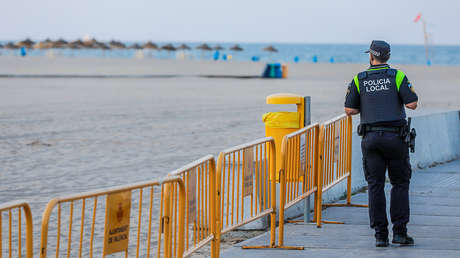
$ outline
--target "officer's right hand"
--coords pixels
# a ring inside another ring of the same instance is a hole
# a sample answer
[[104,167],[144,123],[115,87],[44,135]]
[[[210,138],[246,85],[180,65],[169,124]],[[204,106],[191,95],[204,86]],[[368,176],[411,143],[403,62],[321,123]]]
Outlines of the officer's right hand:
[[406,108],[414,110],[417,108],[417,101],[413,102],[412,102],[405,105],[406,107]]

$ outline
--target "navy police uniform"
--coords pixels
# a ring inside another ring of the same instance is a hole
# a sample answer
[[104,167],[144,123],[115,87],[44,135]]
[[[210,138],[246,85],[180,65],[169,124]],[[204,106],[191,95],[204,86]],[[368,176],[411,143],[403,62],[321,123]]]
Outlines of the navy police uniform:
[[368,183],[370,225],[375,231],[376,239],[388,239],[388,222],[386,212],[386,201],[384,189],[385,181],[385,174],[387,170],[392,185],[390,211],[394,234],[407,234],[406,226],[409,221],[410,212],[409,207],[409,184],[411,176],[411,167],[409,157],[408,146],[401,135],[401,130],[407,125],[404,105],[419,100],[411,84],[403,72],[392,68],[386,64],[380,65],[371,65],[369,69],[356,75],[348,87],[345,103],[345,107],[359,109],[361,120],[361,126],[365,131],[361,144],[365,177]]

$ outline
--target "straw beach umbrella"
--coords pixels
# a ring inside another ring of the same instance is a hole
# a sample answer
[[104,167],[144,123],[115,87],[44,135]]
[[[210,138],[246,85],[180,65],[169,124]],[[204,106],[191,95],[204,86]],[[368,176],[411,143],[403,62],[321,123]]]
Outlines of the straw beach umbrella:
[[265,51],[270,52],[274,53],[279,51],[274,47],[271,45],[269,46],[268,46],[262,49]]
[[183,59],[185,59],[187,57],[185,51],[191,50],[191,47],[185,44],[182,44],[178,47],[177,48],[178,50],[182,50],[180,54],[175,56],[178,58]]
[[37,42],[34,46],[33,45],[34,49],[42,50],[46,50],[45,53],[48,53],[47,49],[50,49],[52,47],[52,43],[54,43],[48,38],[43,41],[39,42]]
[[202,44],[196,47],[196,49],[199,49],[205,51],[211,51],[212,49],[210,46],[205,43]]
[[222,46],[218,45],[212,48],[215,50],[224,50],[224,48]]
[[76,40],[74,41],[73,41],[69,43],[68,42],[68,47],[72,49],[80,49],[84,47],[84,45],[82,41],[80,40]]
[[161,47],[161,50],[165,50],[168,51],[168,55],[171,55],[171,52],[178,50],[170,43]]
[[94,44],[98,42],[93,38],[94,39],[84,40],[82,42],[82,46],[85,48],[94,48]]
[[16,45],[19,47],[21,47],[32,48],[35,43],[35,42],[31,40],[28,38],[24,40],[17,43]]
[[6,49],[17,49],[20,47],[18,46],[12,42],[8,42],[4,47]]
[[104,50],[109,50],[112,48],[106,44],[102,42],[96,42],[95,44],[95,48],[101,49]]
[[93,48],[98,48],[98,45],[101,43],[99,42],[94,38],[93,39],[85,40],[84,40],[82,45],[83,47],[92,49]]
[[158,49],[158,45],[155,44],[150,41],[149,41],[142,46],[145,49],[158,50],[159,48]]
[[170,43],[161,47],[162,50],[167,50],[169,52],[178,50]]
[[123,44],[123,43],[119,41],[112,40],[109,42],[109,46],[113,49],[122,49],[126,48],[125,44]]
[[208,45],[205,43],[202,44],[196,47],[196,49],[200,49],[202,51],[201,53],[201,57],[203,60],[204,56],[204,52],[207,51],[212,51],[212,48]]
[[128,48],[132,49],[139,50],[143,49],[143,47],[137,43],[136,43],[132,45]]
[[144,53],[143,48],[140,44],[136,43],[133,44],[128,48],[131,49],[135,50],[134,55],[135,58],[142,59],[144,58]]
[[263,51],[269,52],[270,53],[269,56],[269,60],[270,58],[273,62],[274,61],[273,58],[274,60],[273,54],[278,52],[278,50],[274,47],[271,45],[269,46],[268,46],[264,48],[263,47]]
[[51,48],[52,41],[48,38],[43,41],[39,42],[38,42],[33,46],[35,50],[36,49],[46,49]]
[[51,43],[51,48],[66,48],[68,43],[68,42],[62,39],[59,39],[59,40],[52,42]]
[[159,50],[159,49],[158,45],[150,41],[148,41],[148,42],[142,45],[142,46],[144,49],[144,51],[147,50],[147,54],[148,56],[153,57],[152,49],[153,50]]
[[237,44],[233,46],[230,48],[230,50],[235,51],[243,51],[243,48],[241,47]]
[[191,50],[191,46],[190,48],[189,46],[185,44],[182,44],[176,49],[181,50]]

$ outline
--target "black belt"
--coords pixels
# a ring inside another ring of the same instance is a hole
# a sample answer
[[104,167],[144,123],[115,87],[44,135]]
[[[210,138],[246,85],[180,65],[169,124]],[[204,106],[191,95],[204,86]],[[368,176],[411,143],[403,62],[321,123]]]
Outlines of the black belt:
[[385,132],[389,132],[400,133],[402,128],[403,127],[398,127],[380,126],[366,126],[366,132],[374,132],[378,131]]

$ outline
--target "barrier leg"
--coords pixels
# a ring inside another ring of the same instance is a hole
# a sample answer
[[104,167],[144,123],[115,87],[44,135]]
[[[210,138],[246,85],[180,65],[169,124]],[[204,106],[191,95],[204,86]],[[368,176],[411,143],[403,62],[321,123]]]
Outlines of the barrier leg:
[[285,192],[286,188],[285,183],[286,185],[284,171],[280,171],[279,175],[280,181],[280,197],[279,214],[280,212],[279,221],[279,234],[278,238],[279,242],[279,246],[283,246],[284,242],[284,211],[286,194]]
[[317,201],[317,206],[315,207],[316,213],[316,224],[319,229],[321,227],[322,217],[322,190],[320,189],[318,189],[317,196],[318,194]]
[[164,256],[167,258],[171,258],[171,225],[170,221],[171,215],[171,188],[169,183],[166,183],[164,187],[164,197],[165,195],[164,204],[164,214],[163,218],[164,240]]
[[[270,238],[270,246],[274,246],[276,245],[275,241],[276,227],[276,180],[276,173],[271,174],[273,177],[270,183],[271,183],[271,192],[270,190],[271,204],[273,210],[271,214],[271,220],[270,231],[271,229]],[[275,162],[272,162],[272,169],[275,165]]]
[[[366,208],[369,206],[366,204],[355,204],[351,203],[351,173],[350,176],[347,177],[347,199],[345,204],[324,204],[323,207],[361,207]],[[342,222],[341,224],[343,224]]]
[[316,201],[316,205],[315,209],[316,213],[316,223],[318,228],[321,227],[322,205],[322,184],[323,178],[322,173],[323,175],[324,155],[324,125],[321,125],[320,129],[319,138],[319,153],[318,157],[319,161],[318,163],[317,180],[317,188],[318,186],[317,192],[315,195]]
[[[26,219],[26,257],[28,258],[32,258],[33,256],[33,231],[32,214],[29,205],[26,205],[23,207]],[[0,226],[1,228],[1,223]],[[0,237],[1,239],[1,235]],[[1,250],[0,252],[1,254]]]
[[215,210],[214,214],[215,220],[215,228],[213,232],[214,236],[214,240],[211,241],[211,246],[213,242],[215,247],[213,251],[215,255],[211,254],[211,258],[219,258],[220,254],[220,250],[221,232],[222,225],[221,216],[222,218],[221,209],[221,179],[222,167],[221,167],[223,156],[221,153],[218,158],[218,162],[217,165],[213,165],[216,167],[215,174],[214,190],[215,194],[214,202]]

